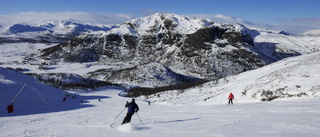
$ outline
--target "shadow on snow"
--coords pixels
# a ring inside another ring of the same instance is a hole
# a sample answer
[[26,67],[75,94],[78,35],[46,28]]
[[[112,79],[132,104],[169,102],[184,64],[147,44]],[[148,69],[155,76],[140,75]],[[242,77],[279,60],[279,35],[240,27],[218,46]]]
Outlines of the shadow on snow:
[[94,100],[99,101],[101,100],[111,98],[107,96],[77,96],[76,98],[68,97],[66,101],[63,101],[37,107],[26,109],[19,112],[18,110],[13,112],[14,113],[6,114],[0,114],[0,117],[22,116],[25,115],[41,114],[58,112],[67,111],[85,108],[92,107],[96,106],[91,104],[85,104],[90,102],[90,100]]
[[[181,122],[189,121],[201,119],[202,118],[198,117],[197,118],[183,119],[178,120],[164,121],[157,121],[154,123],[161,123],[159,124],[168,123]],[[151,123],[147,123],[145,124],[149,124]]]

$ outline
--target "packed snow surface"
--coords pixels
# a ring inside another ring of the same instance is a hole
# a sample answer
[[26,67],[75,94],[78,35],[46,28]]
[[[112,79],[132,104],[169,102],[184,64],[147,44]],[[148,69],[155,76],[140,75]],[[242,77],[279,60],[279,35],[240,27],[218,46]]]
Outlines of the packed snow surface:
[[[120,137],[131,136],[147,137],[152,136],[159,137],[166,136],[179,137],[210,136],[217,137],[244,136],[248,137],[265,136],[289,136],[293,137],[310,136],[319,136],[320,109],[319,105],[320,99],[282,100],[269,102],[249,103],[243,103],[239,104],[236,102],[232,107],[225,104],[215,105],[166,105],[157,103],[153,103],[149,106],[147,102],[140,98],[135,99],[140,108],[138,113],[133,115],[132,120],[130,124],[120,125],[126,113],[126,109],[121,113],[124,108],[125,102],[132,99],[117,96],[120,90],[111,88],[97,92],[89,93],[82,93],[74,99],[69,99],[65,102],[56,103],[49,106],[40,107],[10,114],[1,114],[0,125],[0,136],[8,136],[12,137],[25,136],[39,137],[48,136],[56,137],[61,136],[103,136],[107,137],[114,136]],[[85,99],[85,103],[79,104],[81,99]],[[101,102],[97,99],[101,98]]]

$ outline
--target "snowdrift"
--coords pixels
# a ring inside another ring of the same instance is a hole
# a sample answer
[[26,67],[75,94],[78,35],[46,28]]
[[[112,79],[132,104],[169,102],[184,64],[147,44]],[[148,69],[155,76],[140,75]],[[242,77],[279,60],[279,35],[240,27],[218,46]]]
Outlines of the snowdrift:
[[15,112],[42,106],[52,104],[56,102],[62,102],[62,101],[65,96],[65,91],[45,85],[41,83],[35,79],[27,75],[10,70],[4,69],[5,68],[0,68],[0,90],[1,88],[0,95],[0,114],[4,114],[7,113],[7,105],[10,105],[11,102],[22,87],[26,82],[26,85],[24,89],[23,89],[21,93],[13,103]]

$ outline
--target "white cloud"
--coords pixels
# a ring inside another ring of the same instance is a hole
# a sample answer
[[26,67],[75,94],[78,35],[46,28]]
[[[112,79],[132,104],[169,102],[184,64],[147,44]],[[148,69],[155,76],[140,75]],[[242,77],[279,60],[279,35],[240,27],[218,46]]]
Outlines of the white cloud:
[[84,23],[105,24],[119,24],[129,20],[133,18],[131,15],[123,14],[115,14],[103,13],[99,14],[97,13],[77,12],[56,12],[52,13],[46,12],[24,12],[20,13],[17,13],[4,15],[0,15],[1,21],[0,19],[0,24],[3,26],[11,25],[14,24],[19,23],[36,24],[53,21],[63,21],[61,20],[68,21],[74,21]]
[[283,28],[283,29],[288,31],[289,32],[302,33],[307,31],[316,30],[320,29],[320,18],[295,18],[297,19],[287,20],[279,20],[281,23],[282,24],[277,27]]
[[269,29],[276,29],[274,25],[267,24],[263,23],[252,22],[239,18],[226,15],[220,14],[213,15],[209,14],[191,14],[193,15],[188,15],[191,16],[196,17],[207,18],[220,23],[237,23],[242,24],[248,27],[262,28]]
[[[73,21],[82,23],[105,24],[119,24],[137,17],[130,14],[122,14],[100,13],[76,12],[52,12],[54,13],[48,12],[22,12],[20,13],[16,13],[4,15],[0,15],[0,26],[4,27],[18,23],[34,24],[38,24],[50,22],[55,21]],[[225,23],[239,23],[251,27],[263,28],[273,30],[282,30],[286,31],[290,33],[297,34],[312,30],[320,29],[320,18],[302,18],[290,20],[277,19],[281,23],[277,25],[268,24],[264,23],[253,22],[230,16],[221,14],[211,15],[213,14],[193,14],[188,16],[207,18],[211,19],[218,22]],[[153,14],[158,11],[150,10],[141,10],[137,11],[145,16]]]
[[253,22],[234,17],[226,15],[220,14],[215,15],[201,14],[195,14],[191,15],[188,16],[190,16],[206,18],[208,18],[221,23],[238,23],[242,24],[246,26],[260,28],[268,29],[273,30],[283,30],[290,33],[295,34],[300,34],[307,31],[313,30],[320,29],[320,18],[301,18],[290,20],[277,20],[282,23],[276,25],[272,24],[268,24],[264,23]]

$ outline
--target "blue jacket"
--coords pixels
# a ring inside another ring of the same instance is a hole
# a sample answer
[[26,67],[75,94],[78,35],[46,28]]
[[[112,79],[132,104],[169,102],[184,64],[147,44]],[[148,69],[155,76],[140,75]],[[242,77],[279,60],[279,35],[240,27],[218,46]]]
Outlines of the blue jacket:
[[127,107],[128,107],[128,112],[126,113],[134,114],[134,113],[139,111],[139,108],[137,104],[133,101],[129,103],[127,102],[128,103],[124,106]]

